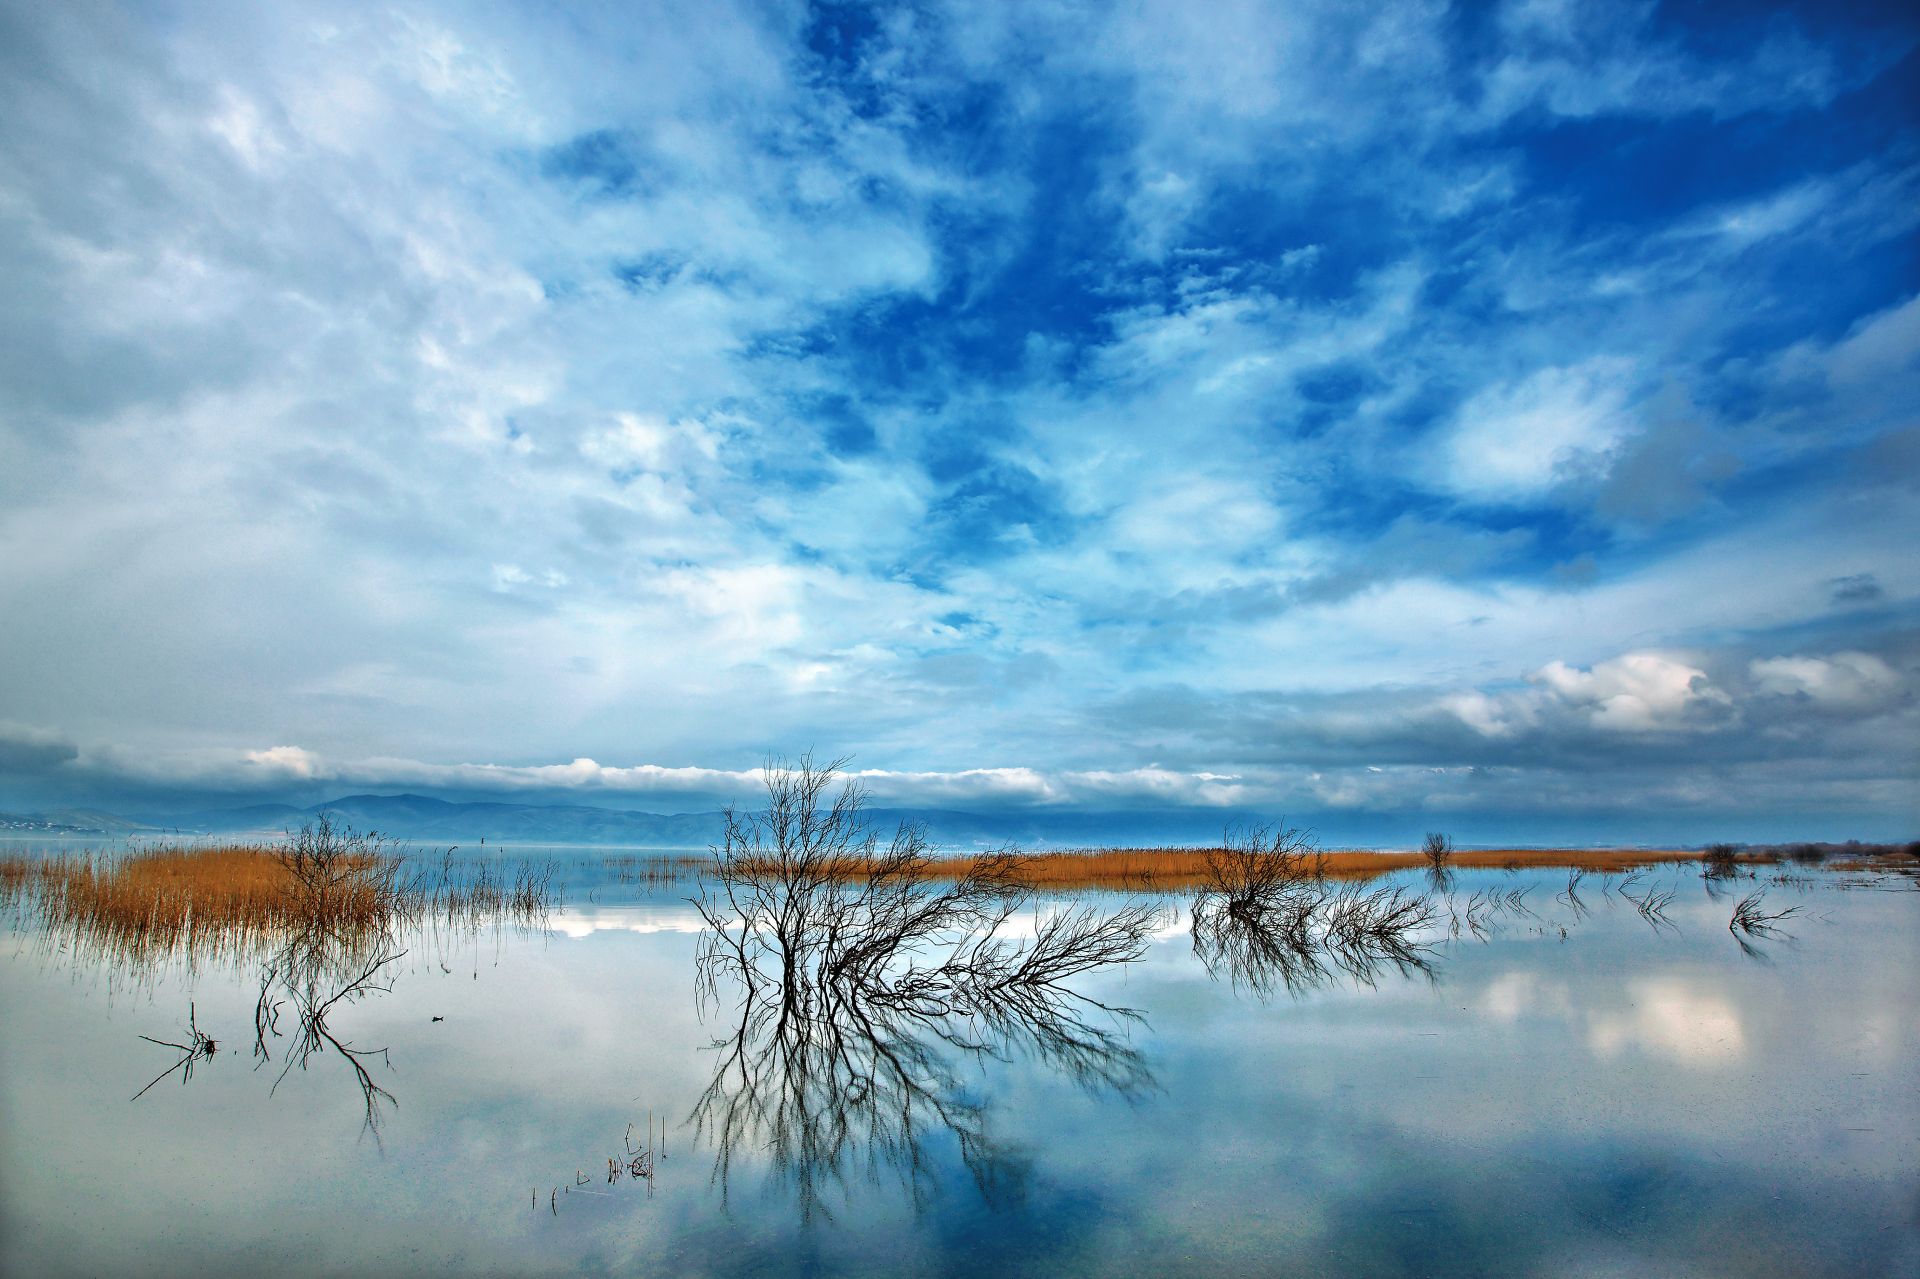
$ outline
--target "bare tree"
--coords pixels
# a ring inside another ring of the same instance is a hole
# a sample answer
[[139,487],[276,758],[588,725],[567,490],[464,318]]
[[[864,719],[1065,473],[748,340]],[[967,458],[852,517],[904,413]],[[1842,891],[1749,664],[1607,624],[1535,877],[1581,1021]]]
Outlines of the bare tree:
[[1736,845],[1729,843],[1714,843],[1706,846],[1702,853],[1703,877],[1710,881],[1734,878],[1737,873],[1736,864],[1738,849]]
[[1284,826],[1277,830],[1260,827],[1238,834],[1229,831],[1220,849],[1209,853],[1206,885],[1193,904],[1191,931],[1194,950],[1209,970],[1263,997],[1281,988],[1297,993],[1318,986],[1341,973],[1370,985],[1383,967],[1391,966],[1404,973],[1429,970],[1427,948],[1418,935],[1437,919],[1429,899],[1396,889],[1335,889],[1327,883],[1325,857],[1308,834]]
[[[1119,1032],[1138,1015],[1076,994],[1065,983],[1090,971],[1140,957],[1161,912],[1150,906],[1040,910],[1014,849],[977,854],[953,877],[935,877],[924,829],[903,823],[883,842],[864,817],[865,793],[856,783],[837,784],[844,759],[820,765],[806,757],[765,768],[766,808],[748,814],[730,807],[696,906],[706,922],[697,959],[703,1009],[737,987],[739,1022],[693,1119],[716,1149],[715,1179],[725,1186],[736,1149],[765,1148],[809,1216],[824,1209],[824,1192],[856,1168],[894,1167],[921,1203],[928,1173],[919,1148],[928,1124],[953,1132],[983,1194],[993,1197],[1018,1180],[1016,1162],[990,1137],[980,1108],[967,1101],[956,1070],[964,1060],[1029,1052],[1092,1086],[1127,1089],[1145,1086],[1145,1067]],[[1032,936],[1016,940],[1006,927],[1018,913],[1034,909]]]
[[1242,832],[1227,831],[1220,848],[1207,851],[1206,900],[1217,903],[1235,917],[1254,919],[1290,909],[1325,880],[1325,858],[1310,834],[1284,825],[1277,829],[1257,826]]
[[1055,984],[1090,968],[1138,958],[1159,912],[1145,905],[1130,906],[1102,915],[1073,910],[1045,916],[1031,942],[1010,942],[1001,929],[1033,896],[1018,851],[1005,849],[975,855],[955,878],[934,877],[924,828],[901,823],[884,846],[864,815],[866,793],[856,782],[833,787],[845,759],[818,766],[809,755],[790,765],[775,761],[764,770],[768,807],[747,815],[730,808],[696,907],[708,926],[698,955],[702,993],[712,996],[723,979],[735,979],[756,994],[774,994],[793,1011],[809,1011],[815,1002],[856,994],[865,1001],[935,1003],[960,1012],[983,990]]

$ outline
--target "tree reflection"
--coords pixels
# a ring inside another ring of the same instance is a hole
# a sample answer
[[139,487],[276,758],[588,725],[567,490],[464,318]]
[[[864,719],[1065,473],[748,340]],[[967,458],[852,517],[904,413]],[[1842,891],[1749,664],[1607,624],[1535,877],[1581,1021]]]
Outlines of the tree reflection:
[[398,1107],[394,1095],[375,1081],[369,1066],[375,1059],[392,1070],[387,1048],[356,1048],[328,1023],[332,1013],[392,989],[391,967],[406,954],[384,929],[370,935],[342,934],[320,926],[297,932],[264,967],[256,1004],[254,1053],[258,1066],[272,1063],[276,1046],[281,1047],[281,1069],[273,1087],[274,1092],[296,1066],[304,1072],[316,1057],[336,1059],[345,1064],[364,1099],[363,1130],[377,1141],[384,1108]]
[[[805,1220],[831,1215],[830,1200],[850,1197],[856,1184],[896,1180],[919,1209],[936,1189],[937,1167],[928,1143],[950,1136],[979,1193],[991,1204],[1019,1198],[1026,1178],[1027,1158],[991,1130],[984,1103],[968,1089],[974,1065],[1023,1059],[1065,1075],[1089,1090],[1132,1097],[1152,1087],[1152,1075],[1125,1035],[1139,1014],[1103,1004],[1066,987],[1068,979],[1141,956],[1160,912],[1149,906],[1033,911],[1017,853],[982,854],[956,881],[931,879],[924,835],[905,825],[883,846],[861,817],[864,794],[852,784],[829,796],[840,762],[818,767],[805,758],[796,766],[767,769],[768,808],[745,816],[731,810],[698,906],[708,925],[698,952],[702,1010],[729,1006],[730,1033],[714,1043],[719,1064],[693,1115],[698,1135],[715,1146],[714,1178],[726,1199],[742,1152],[765,1152],[774,1181],[794,1197]],[[1031,936],[1012,935],[1029,919]]]
[[1193,903],[1191,933],[1194,952],[1211,975],[1264,999],[1281,991],[1297,995],[1343,976],[1370,986],[1389,970],[1405,976],[1432,973],[1431,948],[1422,935],[1440,918],[1429,898],[1397,889],[1334,888],[1327,880],[1324,860],[1307,837],[1295,830],[1255,829],[1239,837],[1229,833],[1221,849],[1209,853],[1207,885]]

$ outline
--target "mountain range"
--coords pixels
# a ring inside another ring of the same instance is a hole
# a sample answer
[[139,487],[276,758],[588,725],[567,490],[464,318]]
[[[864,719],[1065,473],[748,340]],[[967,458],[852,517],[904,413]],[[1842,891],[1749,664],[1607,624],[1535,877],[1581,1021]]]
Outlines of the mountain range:
[[[0,813],[0,834],[98,837],[172,834],[265,836],[294,830],[329,813],[337,823],[407,841],[466,845],[547,843],[658,848],[703,848],[718,838],[722,821],[719,811],[665,814],[584,806],[452,801],[414,794],[342,796],[310,806],[268,804],[136,817],[95,810],[68,810],[23,814]],[[1215,840],[1234,814],[1180,810],[1122,813],[1083,811],[975,813],[881,808],[868,811],[875,828],[885,833],[903,820],[923,821],[933,842],[953,848],[1014,842],[1027,847],[1097,844],[1190,843]]]

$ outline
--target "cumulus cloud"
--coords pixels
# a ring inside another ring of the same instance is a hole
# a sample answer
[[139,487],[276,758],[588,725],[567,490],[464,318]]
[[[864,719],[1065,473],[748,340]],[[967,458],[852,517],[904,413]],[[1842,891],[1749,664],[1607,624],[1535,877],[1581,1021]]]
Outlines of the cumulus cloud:
[[1888,708],[1903,691],[1903,679],[1883,658],[1863,652],[1840,652],[1823,657],[1787,656],[1755,660],[1749,669],[1760,693],[1802,699],[1823,707],[1855,711]]
[[1589,670],[1576,669],[1556,660],[1531,677],[1565,702],[1584,709],[1595,727],[1608,731],[1629,732],[1669,731],[1697,721],[1704,710],[1731,706],[1731,698],[1722,690],[1712,687],[1704,671],[1660,652],[1629,653],[1597,664]]

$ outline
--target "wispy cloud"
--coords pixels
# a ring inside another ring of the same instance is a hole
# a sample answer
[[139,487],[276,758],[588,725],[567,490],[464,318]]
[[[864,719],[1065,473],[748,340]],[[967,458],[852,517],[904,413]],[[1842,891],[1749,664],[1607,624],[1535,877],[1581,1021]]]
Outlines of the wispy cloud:
[[[118,6],[49,5],[12,15],[0,44],[0,268],[0,711],[58,734],[0,739],[8,768],[183,786],[320,783],[668,792],[693,774],[465,760],[690,760],[724,780],[808,742],[852,750],[902,797],[987,804],[1567,804],[1549,771],[1578,756],[1632,795],[1711,797],[1763,718],[1782,752],[1778,794],[1894,821],[1883,782],[1913,776],[1911,713],[1920,307],[1910,261],[1920,169],[1907,94],[1920,25],[1845,5],[1761,22],[1645,6],[1520,2],[1471,13],[1415,1],[1378,7],[1247,4],[881,6],[853,25],[804,8],[660,4],[644,20],[516,6],[220,6],[166,17]],[[1866,720],[1905,748],[1868,767],[1849,736]],[[1269,707],[1299,746],[1280,751],[1248,707]],[[1540,783],[1506,789],[1471,768],[1514,769]]]

